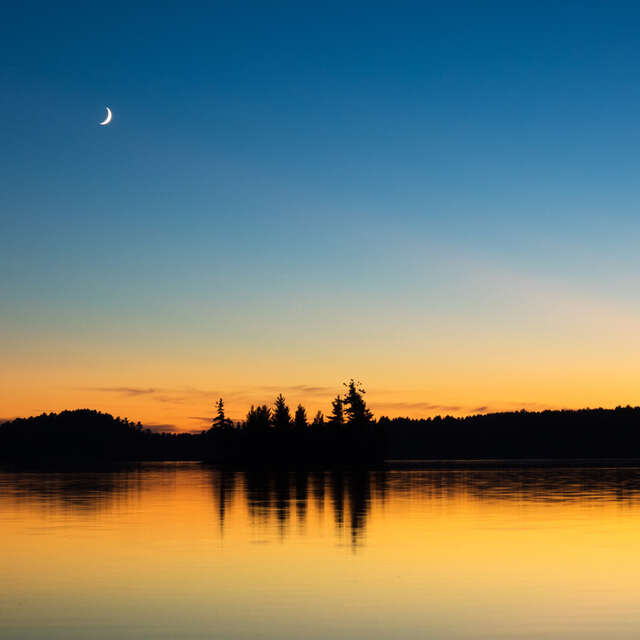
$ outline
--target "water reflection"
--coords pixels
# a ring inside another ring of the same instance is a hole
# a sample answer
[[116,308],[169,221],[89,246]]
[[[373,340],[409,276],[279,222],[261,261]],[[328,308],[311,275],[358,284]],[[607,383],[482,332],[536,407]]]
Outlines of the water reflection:
[[382,506],[387,499],[415,501],[448,501],[464,498],[485,501],[519,501],[527,503],[560,503],[602,501],[635,504],[640,498],[640,468],[581,468],[525,467],[521,468],[432,470],[350,470],[281,472],[260,470],[238,472],[213,470],[210,477],[221,531],[224,531],[225,517],[237,491],[242,494],[251,522],[265,525],[276,524],[280,535],[285,538],[292,523],[303,528],[307,515],[308,503],[312,503],[316,511],[322,513],[329,506],[337,531],[347,530],[353,547],[357,547],[363,541],[372,499]]
[[245,640],[257,637],[282,640],[341,638],[356,640],[368,638],[514,639],[593,640],[605,637],[637,638],[640,622],[635,599],[640,576],[640,468],[578,468],[572,467],[359,469],[278,471],[217,469],[194,463],[157,463],[90,472],[0,472],[0,560],[4,589],[0,604],[0,636],[4,639],[164,638]]
[[[328,472],[299,470],[294,472],[254,470],[236,473],[216,470],[211,472],[214,499],[217,503],[217,511],[220,517],[220,528],[224,531],[224,518],[228,505],[232,502],[235,489],[242,491],[251,523],[266,525],[275,523],[281,537],[285,538],[292,524],[299,530],[304,529],[310,501],[318,513],[323,513],[328,500],[337,530],[348,526],[352,544],[357,547],[365,527],[367,514],[370,505],[372,485],[378,487],[378,496],[384,496],[384,488],[379,486],[387,475],[380,473],[372,474],[366,470],[332,471]],[[348,520],[345,526],[345,512]]]
[[397,472],[391,474],[391,489],[394,494],[408,496],[414,499],[455,497],[460,495],[483,500],[519,500],[527,502],[567,502],[596,500],[636,502],[640,494],[640,467],[588,467],[584,468],[568,467],[522,467],[497,469],[468,469]]
[[221,535],[225,534],[226,519],[234,502],[243,503],[252,525],[274,526],[283,540],[294,525],[297,531],[304,529],[310,503],[316,513],[330,512],[336,531],[347,533],[354,549],[364,541],[372,500],[382,506],[387,500],[416,502],[467,499],[482,501],[517,501],[525,503],[557,503],[613,501],[634,506],[640,498],[640,467],[619,468],[531,467],[487,469],[422,469],[382,470],[351,469],[326,471],[314,470],[285,471],[209,469],[193,463],[152,463],[91,472],[0,472],[0,500],[37,506],[43,509],[60,508],[78,512],[104,510],[139,498],[144,491],[173,491],[178,473],[189,472],[196,483],[204,477],[211,488],[214,507]]
[[55,508],[80,512],[106,509],[123,500],[127,500],[141,492],[145,479],[144,469],[137,467],[119,467],[97,472],[91,471],[29,471],[17,473],[5,472],[0,474],[0,498],[11,502],[49,510]]

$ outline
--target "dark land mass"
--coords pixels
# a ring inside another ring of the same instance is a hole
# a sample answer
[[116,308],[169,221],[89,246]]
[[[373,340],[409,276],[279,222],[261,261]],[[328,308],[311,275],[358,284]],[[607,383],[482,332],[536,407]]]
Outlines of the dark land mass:
[[260,407],[252,408],[245,423],[233,424],[222,415],[212,428],[197,434],[152,432],[135,423],[93,410],[83,409],[14,420],[0,425],[0,461],[18,465],[84,463],[143,460],[199,460],[222,464],[279,466],[376,464],[386,460],[521,460],[540,459],[575,460],[640,458],[640,407],[529,412],[525,411],[498,413],[461,418],[441,417],[418,419],[381,417],[376,422],[368,412],[349,421],[275,422],[274,416]]
[[458,418],[448,416],[425,419],[381,418],[378,423],[386,438],[386,457],[398,459],[521,459],[640,458],[640,407],[625,406],[612,409],[549,410],[538,412],[521,411],[495,413]]

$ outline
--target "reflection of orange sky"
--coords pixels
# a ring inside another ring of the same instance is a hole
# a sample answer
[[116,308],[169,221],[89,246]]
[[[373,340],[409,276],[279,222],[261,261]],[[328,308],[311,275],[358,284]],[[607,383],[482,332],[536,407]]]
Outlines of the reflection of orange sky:
[[310,499],[303,519],[292,504],[282,528],[273,514],[264,521],[250,517],[245,494],[237,490],[226,511],[224,527],[219,526],[217,501],[205,473],[188,471],[152,484],[145,483],[94,510],[56,504],[50,499],[42,505],[2,500],[5,523],[0,534],[1,548],[12,550],[2,558],[3,575],[11,577],[12,598],[28,598],[30,609],[11,611],[10,620],[25,615],[50,618],[72,607],[95,623],[112,619],[134,625],[151,617],[160,625],[181,623],[188,630],[212,624],[218,633],[272,623],[285,635],[289,624],[306,624],[318,632],[338,628],[345,630],[376,625],[394,629],[395,637],[412,637],[410,629],[440,630],[435,637],[470,637],[470,633],[485,633],[480,637],[516,637],[572,630],[579,633],[567,637],[599,637],[613,621],[626,625],[638,624],[636,599],[640,568],[640,511],[635,504],[581,498],[568,502],[487,499],[456,491],[433,496],[389,493],[384,502],[373,493],[362,544],[354,551],[349,544],[348,517],[343,528],[337,527],[329,494],[320,505]]

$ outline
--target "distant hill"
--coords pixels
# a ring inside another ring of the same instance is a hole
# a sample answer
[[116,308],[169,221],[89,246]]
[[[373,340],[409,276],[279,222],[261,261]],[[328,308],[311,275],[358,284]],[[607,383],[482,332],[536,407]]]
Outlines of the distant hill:
[[640,407],[625,406],[612,409],[549,410],[538,412],[519,411],[487,414],[458,418],[448,416],[423,419],[395,418],[380,418],[378,423],[386,435],[386,457],[398,459],[409,459],[566,458],[640,458]]
[[11,461],[56,461],[92,459],[114,460],[166,459],[189,457],[195,447],[190,447],[192,437],[188,434],[159,434],[143,428],[140,423],[133,423],[125,419],[115,418],[109,414],[87,409],[80,409],[17,419],[0,425],[0,460]]

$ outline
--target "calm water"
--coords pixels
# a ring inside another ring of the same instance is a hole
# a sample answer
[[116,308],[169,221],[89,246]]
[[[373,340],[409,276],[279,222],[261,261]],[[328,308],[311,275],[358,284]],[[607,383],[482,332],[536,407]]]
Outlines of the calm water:
[[88,473],[0,473],[0,638],[9,639],[219,638],[224,639],[356,639],[637,638],[640,630],[640,469],[401,470],[366,473],[230,473],[190,463],[145,464],[120,471]]

